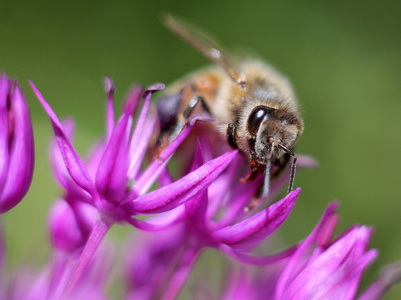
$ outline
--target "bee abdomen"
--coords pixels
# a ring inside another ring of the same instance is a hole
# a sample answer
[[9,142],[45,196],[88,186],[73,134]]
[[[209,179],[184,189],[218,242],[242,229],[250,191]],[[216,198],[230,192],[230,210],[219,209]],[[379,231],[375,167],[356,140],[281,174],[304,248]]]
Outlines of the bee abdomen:
[[167,132],[171,130],[175,126],[177,122],[177,116],[179,112],[181,100],[182,100],[181,94],[175,94],[173,95],[166,95],[160,98],[157,104],[157,111],[160,122],[160,128],[161,132]]

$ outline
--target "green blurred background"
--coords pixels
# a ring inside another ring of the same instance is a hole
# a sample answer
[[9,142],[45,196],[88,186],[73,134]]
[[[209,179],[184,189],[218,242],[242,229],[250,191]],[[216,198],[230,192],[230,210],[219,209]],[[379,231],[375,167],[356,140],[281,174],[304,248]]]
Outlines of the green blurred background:
[[[22,203],[3,217],[11,266],[26,262],[40,264],[44,262],[48,253],[46,221],[48,209],[53,199],[61,194],[53,179],[47,156],[47,144],[52,132],[49,120],[30,90],[27,79],[33,80],[60,117],[73,116],[77,122],[76,147],[80,153],[85,153],[92,141],[103,134],[105,97],[102,80],[105,75],[112,75],[117,89],[116,98],[119,105],[131,84],[139,81],[146,85],[155,82],[171,82],[188,72],[208,64],[208,61],[165,29],[159,22],[162,12],[171,12],[191,21],[218,38],[226,48],[239,48],[250,49],[270,62],[291,79],[304,111],[305,131],[295,151],[315,156],[321,166],[316,170],[305,170],[297,176],[295,184],[303,188],[295,209],[281,230],[290,244],[306,236],[316,223],[327,204],[336,199],[340,200],[340,231],[355,223],[373,225],[374,229],[371,246],[380,249],[380,257],[367,274],[364,282],[372,281],[382,265],[401,259],[401,205],[399,187],[401,120],[401,5],[399,1],[263,1],[200,1],[0,1],[0,70],[6,70],[8,76],[19,79],[30,104],[36,140],[36,167],[33,182],[29,193]],[[385,299],[401,299],[401,286],[392,289]]]

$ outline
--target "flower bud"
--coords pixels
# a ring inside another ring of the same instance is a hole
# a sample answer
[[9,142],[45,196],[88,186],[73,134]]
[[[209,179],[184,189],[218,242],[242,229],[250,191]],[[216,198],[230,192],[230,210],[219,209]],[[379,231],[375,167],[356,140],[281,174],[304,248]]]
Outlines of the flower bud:
[[6,78],[4,72],[0,79],[0,213],[4,213],[18,204],[28,191],[32,179],[34,164],[34,146],[32,126],[27,102],[23,93],[16,82]]

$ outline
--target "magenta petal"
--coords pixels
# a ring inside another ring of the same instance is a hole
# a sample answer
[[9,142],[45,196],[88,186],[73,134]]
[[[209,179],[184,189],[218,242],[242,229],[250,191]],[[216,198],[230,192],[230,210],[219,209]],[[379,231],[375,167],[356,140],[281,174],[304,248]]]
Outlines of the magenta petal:
[[[50,159],[53,170],[56,177],[60,184],[66,189],[68,189],[68,179],[71,178],[66,167],[61,153],[56,140],[52,139],[50,143],[49,152]],[[66,134],[67,138],[71,141],[73,141],[75,130],[75,121],[72,119],[66,119],[62,121],[62,125]]]
[[84,163],[75,150],[67,137],[61,124],[57,116],[50,106],[43,97],[39,90],[38,90],[34,84],[30,81],[31,86],[34,92],[44,108],[46,112],[49,116],[52,123],[55,134],[64,160],[67,167],[68,171],[75,182],[82,188],[87,191],[93,196],[97,195],[96,194],[94,183],[89,174],[86,168]]
[[17,85],[16,85],[12,94],[10,111],[13,113],[14,120],[13,137],[10,147],[8,170],[7,179],[2,191],[1,197],[0,212],[6,211],[15,206],[25,195],[29,188],[32,179],[34,164],[34,147],[33,134],[28,105],[23,94]]
[[[189,219],[196,224],[196,226],[204,225],[205,221],[208,204],[208,195],[207,190],[191,201],[186,202],[185,205],[186,212]],[[198,139],[197,145],[197,149],[195,155],[193,164],[191,170],[192,171],[196,170],[204,164],[204,160],[201,145]]]
[[149,214],[163,212],[171,209],[191,199],[208,187],[219,175],[223,171],[236,155],[238,151],[232,151],[221,156],[205,164],[199,168],[173,183],[167,186],[139,197],[122,205],[122,208],[129,214],[142,213]]
[[128,173],[128,178],[134,178],[138,171],[140,167],[142,160],[144,154],[148,145],[149,138],[154,129],[155,118],[149,117],[147,118],[148,111],[150,103],[150,97],[146,97],[144,104],[140,113],[131,139],[130,152],[131,159],[130,166]]
[[139,143],[135,144],[133,139],[131,139],[130,148],[131,157],[130,160],[130,164],[128,174],[128,178],[136,178],[141,166],[148,147],[151,136],[154,130],[154,127],[156,123],[156,116],[149,115],[145,122],[144,128],[140,137]]
[[214,238],[223,244],[234,245],[246,245],[257,242],[269,235],[273,232],[283,223],[290,213],[300,192],[300,187],[294,191],[290,193],[284,198],[276,203],[248,218],[232,226],[228,226],[213,233]]
[[11,81],[7,79],[3,72],[0,82],[0,159],[0,196],[3,187],[5,183],[5,179],[7,175],[8,170],[9,154],[9,121],[7,104],[8,96],[11,86]]
[[363,226],[353,230],[322,253],[297,276],[291,284],[283,296],[284,299],[348,299],[354,299],[363,270],[377,255],[376,250],[371,250],[365,253],[366,245],[370,235],[370,229]]
[[380,272],[379,278],[364,291],[356,300],[377,300],[381,299],[392,286],[397,283],[401,281],[401,262],[396,262],[381,269]]
[[191,172],[197,169],[203,165],[205,163],[202,151],[202,147],[198,138],[197,142],[197,146],[191,169]]
[[117,202],[123,198],[127,184],[128,158],[128,147],[129,121],[129,116],[124,113],[114,130],[108,143],[98,167],[96,178],[96,186],[99,193],[106,199],[110,201]]
[[[148,87],[143,93],[142,92],[142,88],[141,86],[137,86],[132,89],[132,91],[124,104],[124,107],[123,112],[127,113],[128,114],[133,114],[135,111],[140,99],[142,98],[140,96],[141,92],[144,99],[145,97],[145,102],[141,113],[142,117],[146,116],[147,111],[149,104],[150,99],[153,93],[164,89],[165,85],[162,83],[157,83]],[[142,124],[138,126],[142,131],[143,122]],[[140,119],[138,123],[141,123]]]
[[[50,145],[51,159],[52,165],[57,178],[59,182],[64,188],[66,192],[64,199],[72,205],[73,202],[84,202],[89,204],[93,204],[93,200],[90,194],[79,186],[71,177],[71,176],[67,169],[58,145],[56,139],[53,139]],[[99,163],[100,159],[104,152],[104,147],[94,144],[97,146],[92,146],[87,164],[87,169],[91,177],[91,178],[95,178],[96,173]],[[62,124],[65,132],[69,140],[73,140],[74,129],[74,125],[73,120],[63,120]]]
[[158,231],[166,229],[171,227],[181,221],[182,221],[184,214],[184,210],[182,206],[180,206],[172,210],[163,214],[158,214],[153,217],[149,218],[145,221],[138,220],[134,218],[127,219],[126,221],[137,228],[146,231]]
[[263,256],[256,256],[234,250],[234,249],[227,245],[222,245],[218,248],[232,257],[241,262],[252,265],[259,265],[259,266],[272,264],[277,263],[283,260],[288,258],[294,254],[298,247],[298,245],[292,247],[275,254]]
[[[64,160],[57,142],[55,138],[50,142],[50,158],[54,173],[59,183],[63,186],[66,191],[65,199],[67,202],[76,201],[80,201],[88,203],[92,202],[90,195],[77,184],[71,177],[66,167]],[[62,125],[65,133],[67,137],[70,141],[73,141],[75,130],[75,123],[73,119],[66,119],[62,121]],[[88,168],[89,172],[90,170],[89,166]]]
[[144,103],[140,114],[136,123],[135,129],[132,138],[133,147],[138,145],[140,142],[140,138],[144,129],[144,126],[149,107],[150,103],[150,97],[147,97]]
[[[240,204],[240,208],[235,201],[242,202],[245,194],[252,194],[249,199],[254,195],[255,191],[252,191],[252,186],[259,181],[257,180],[250,184],[249,190],[247,190],[248,184],[241,183],[238,179],[238,171],[243,165],[245,159],[241,156],[237,156],[230,165],[226,172],[223,173],[208,190],[209,198],[214,200],[209,201],[207,215],[208,219],[215,219],[222,207],[226,207],[225,212],[214,226],[215,229],[219,229],[236,222],[232,220],[238,216],[233,210],[232,206],[236,205],[238,210],[242,213],[250,201],[247,201]],[[246,190],[244,194],[244,189]]]
[[[50,212],[49,225],[53,242],[56,248],[62,250],[69,252],[76,250],[85,245],[90,232],[91,231],[85,231],[86,228],[80,228],[83,224],[78,222],[73,210],[64,199],[59,199],[54,203]],[[97,212],[95,208],[87,204],[79,203],[79,213],[85,216],[85,221],[90,223],[90,229],[94,227],[97,214]]]
[[129,94],[125,101],[123,106],[122,113],[124,113],[130,115],[134,114],[135,111],[140,102],[141,98],[142,90],[142,86],[137,85],[133,87],[129,93]]
[[332,227],[332,220],[337,218],[336,211],[338,204],[337,202],[332,202],[326,209],[321,218],[319,222],[315,227],[311,233],[299,246],[297,250],[287,263],[277,283],[276,290],[276,299],[280,299],[281,295],[283,295],[287,288],[296,277],[302,269],[306,263],[303,259],[304,255],[308,254],[312,245],[317,242],[322,232],[326,233],[326,227],[328,224],[331,229]]

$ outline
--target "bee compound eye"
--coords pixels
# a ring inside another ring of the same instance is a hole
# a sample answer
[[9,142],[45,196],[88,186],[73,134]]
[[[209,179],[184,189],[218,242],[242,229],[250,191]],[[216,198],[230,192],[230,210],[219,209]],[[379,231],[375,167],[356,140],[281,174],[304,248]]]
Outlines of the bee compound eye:
[[269,107],[260,106],[255,108],[254,108],[248,119],[248,123],[247,125],[249,133],[254,136],[256,135],[259,129],[261,123],[265,117],[265,116],[269,114]]

